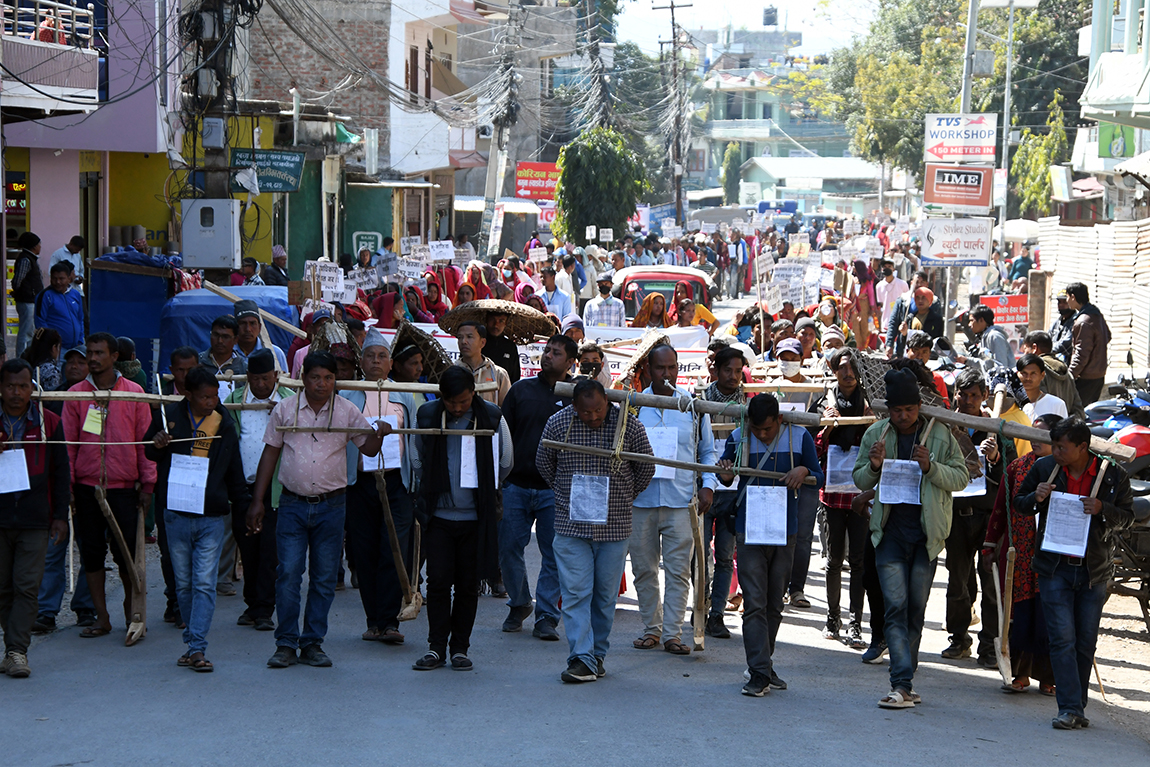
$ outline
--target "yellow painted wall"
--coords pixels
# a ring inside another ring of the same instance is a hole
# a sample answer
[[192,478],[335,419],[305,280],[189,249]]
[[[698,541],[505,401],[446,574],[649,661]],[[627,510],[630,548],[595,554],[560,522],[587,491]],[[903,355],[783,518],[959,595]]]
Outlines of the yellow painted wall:
[[4,159],[7,171],[24,172],[26,175],[29,171],[29,149],[22,147],[7,147],[4,152]]
[[[165,198],[165,183],[167,194],[174,194],[185,181],[188,171],[170,171],[167,156],[161,153],[128,153],[110,152],[109,157],[109,226],[141,225],[147,228],[148,245],[161,247],[168,242],[168,222],[175,221],[173,229],[178,240],[178,202],[172,199],[175,215]],[[270,263],[272,239],[272,193],[265,193],[253,198],[244,220],[244,234],[250,241],[245,247],[243,254]],[[251,118],[232,118],[228,120],[229,145],[244,148],[252,147]],[[273,145],[274,121],[271,117],[258,117],[256,122],[262,129],[259,148],[270,149]],[[184,157],[190,161],[194,154],[198,164],[202,164],[203,151],[189,137],[185,143]],[[246,194],[235,194],[237,199],[246,200]]]

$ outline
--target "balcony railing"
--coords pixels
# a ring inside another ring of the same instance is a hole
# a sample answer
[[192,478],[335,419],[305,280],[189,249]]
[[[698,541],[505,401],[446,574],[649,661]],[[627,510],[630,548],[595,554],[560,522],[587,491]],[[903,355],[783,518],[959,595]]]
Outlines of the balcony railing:
[[3,0],[3,32],[4,36],[87,49],[92,47],[95,31],[94,21],[95,7],[91,2],[82,8],[49,0]]
[[75,111],[99,103],[100,63],[101,50],[93,44],[99,42],[93,4],[80,8],[49,0],[3,0],[1,35],[5,106],[36,111]]

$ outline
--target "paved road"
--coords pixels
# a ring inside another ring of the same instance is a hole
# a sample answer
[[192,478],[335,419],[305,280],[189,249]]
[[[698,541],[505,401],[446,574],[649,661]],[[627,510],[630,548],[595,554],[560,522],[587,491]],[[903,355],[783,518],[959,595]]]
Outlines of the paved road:
[[159,621],[163,601],[157,562],[149,570],[151,620],[149,637],[135,648],[123,648],[118,632],[103,639],[81,640],[73,626],[36,642],[30,656],[34,674],[27,681],[0,679],[0,718],[7,732],[2,763],[14,765],[129,764],[217,765],[398,763],[504,765],[543,761],[556,764],[727,764],[784,760],[886,764],[897,758],[921,764],[997,763],[1039,766],[1104,758],[1107,764],[1146,765],[1150,746],[1114,724],[1097,704],[1087,709],[1094,725],[1089,731],[1052,731],[1053,700],[1037,695],[1001,695],[996,674],[976,669],[972,661],[941,663],[945,570],[939,568],[916,687],[926,700],[916,710],[888,712],[874,705],[887,686],[887,667],[860,664],[857,653],[820,637],[825,618],[820,560],[816,555],[807,592],[816,605],[809,611],[788,611],[776,650],[777,669],[791,688],[758,700],[739,695],[745,665],[736,615],[726,617],[736,636],[729,640],[708,639],[707,651],[684,658],[629,647],[641,629],[632,591],[621,600],[605,679],[578,687],[560,683],[567,642],[543,643],[528,633],[502,634],[503,601],[482,597],[472,648],[474,672],[413,672],[409,666],[425,651],[426,616],[404,626],[409,643],[397,648],[358,639],[365,625],[356,590],[337,593],[326,647],[335,667],[270,670],[263,665],[273,650],[272,635],[234,626],[243,606],[239,596],[219,599],[208,655],[216,665],[215,674],[197,674],[174,665],[183,648],[177,630]]

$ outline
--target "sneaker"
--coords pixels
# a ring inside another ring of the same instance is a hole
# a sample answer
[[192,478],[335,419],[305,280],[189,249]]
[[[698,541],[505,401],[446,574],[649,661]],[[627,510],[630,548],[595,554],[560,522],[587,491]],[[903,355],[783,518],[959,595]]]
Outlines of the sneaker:
[[246,610],[238,617],[236,625],[246,627],[254,626],[256,620]]
[[851,621],[849,625],[848,636],[848,646],[852,649],[865,649],[869,646],[863,639],[861,625],[858,621]]
[[454,653],[451,658],[451,666],[453,670],[462,671],[469,671],[473,669],[473,662],[463,653]]
[[712,637],[726,639],[730,638],[731,634],[729,630],[725,625],[722,615],[712,615],[707,618],[705,629],[705,634]]
[[531,604],[520,606],[513,606],[509,608],[509,613],[502,626],[502,631],[508,633],[515,633],[522,630],[522,625],[524,620],[531,615],[534,609]]
[[237,593],[235,586],[228,581],[217,582],[216,592],[218,596],[235,596]]
[[986,669],[997,670],[998,666],[996,654],[992,653],[981,653],[977,656],[976,663],[979,667]]
[[256,631],[274,631],[275,625],[272,619],[268,617],[255,618],[253,626]]
[[415,662],[412,667],[415,670],[425,671],[440,668],[446,665],[446,661],[437,653],[433,651],[430,651]]
[[883,657],[888,654],[888,650],[887,643],[882,640],[872,642],[861,657],[862,662],[869,664],[877,664],[881,663]]
[[294,648],[279,646],[273,655],[267,662],[268,668],[286,668],[297,664],[297,654]]
[[301,649],[299,657],[299,662],[303,664],[315,667],[330,667],[333,665],[330,657],[325,654],[319,644],[312,644]]
[[597,678],[602,678],[606,676],[605,667],[604,668],[603,658],[596,658],[597,666],[596,670],[596,674]]
[[971,643],[961,643],[957,641],[952,641],[950,645],[940,653],[943,659],[956,660],[971,657]]
[[769,680],[769,685],[771,689],[782,690],[787,690],[787,683],[778,676],[776,672],[772,669]]
[[30,674],[30,668],[28,664],[26,654],[15,651],[8,651],[0,665],[0,674],[5,674],[12,678],[27,678]]
[[1061,713],[1052,720],[1052,728],[1062,730],[1073,730],[1081,727],[1080,718],[1074,714],[1070,713]]
[[770,693],[770,681],[768,677],[760,674],[753,674],[751,677],[741,689],[741,694],[753,697],[763,697]]
[[559,641],[559,637],[556,626],[556,622],[550,617],[543,617],[535,622],[534,628],[532,633],[533,637],[546,641]]
[[82,628],[89,627],[95,625],[97,616],[94,612],[85,611],[83,612],[77,612],[76,626]]
[[31,629],[32,634],[37,635],[50,633],[55,631],[57,627],[54,615],[38,616]]
[[576,658],[571,661],[566,669],[561,675],[561,681],[568,683],[579,683],[596,681],[598,677],[597,671],[591,670],[583,661]]
[[1090,728],[1090,720],[1083,716],[1075,715],[1079,728]]
[[840,639],[841,623],[832,619],[827,621],[823,631],[824,638],[828,640],[837,641]]

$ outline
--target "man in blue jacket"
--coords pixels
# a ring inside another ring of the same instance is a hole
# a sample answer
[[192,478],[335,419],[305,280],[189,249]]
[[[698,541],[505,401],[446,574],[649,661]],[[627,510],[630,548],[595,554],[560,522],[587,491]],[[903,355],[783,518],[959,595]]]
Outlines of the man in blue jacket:
[[[735,460],[740,459],[740,466],[780,473],[781,479],[740,476],[736,509],[736,538],[739,578],[744,600],[743,632],[749,677],[741,693],[760,698],[772,689],[786,689],[786,684],[773,669],[772,655],[784,608],[783,597],[790,578],[797,533],[800,493],[814,491],[825,483],[825,476],[818,459],[813,439],[807,429],[780,421],[778,400],[771,394],[759,394],[747,406],[748,429],[737,429],[729,436],[719,466],[723,470],[718,477],[727,486],[735,480]],[[759,540],[759,519],[778,510],[764,505],[756,487],[783,487],[786,498],[785,535],[772,542]],[[815,487],[803,486],[808,476],[815,479]],[[755,523],[748,528],[748,504]]]
[[35,300],[35,324],[37,328],[47,327],[57,330],[61,337],[61,348],[71,349],[84,344],[84,323],[82,295],[72,287],[73,273],[70,262],[62,261],[52,265],[50,272],[50,288],[40,293]]

